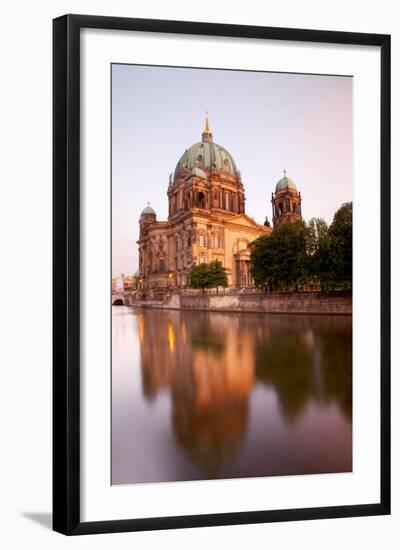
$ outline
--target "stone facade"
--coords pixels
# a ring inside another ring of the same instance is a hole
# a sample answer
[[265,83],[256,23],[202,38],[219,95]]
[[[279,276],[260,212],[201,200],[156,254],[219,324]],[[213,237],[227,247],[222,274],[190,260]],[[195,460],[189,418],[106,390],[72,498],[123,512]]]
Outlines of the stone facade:
[[193,309],[217,311],[247,311],[273,313],[352,315],[352,296],[350,292],[335,293],[305,292],[306,293],[268,294],[205,295],[186,295],[180,296],[179,309]]
[[[186,150],[179,161],[174,174],[170,176],[167,193],[169,206],[168,221],[158,221],[154,210],[148,205],[140,216],[139,257],[140,289],[145,292],[184,288],[188,286],[190,271],[193,265],[220,260],[226,269],[229,287],[247,287],[253,285],[250,270],[250,251],[248,245],[262,235],[269,234],[272,230],[269,226],[256,223],[245,211],[245,194],[241,176],[232,157],[227,150],[213,142],[213,137],[206,119],[202,140]],[[301,217],[301,199],[296,189],[279,190],[277,185],[276,202],[274,206],[274,225],[286,216],[287,221]],[[283,211],[283,200],[287,201],[291,216]]]
[[298,191],[293,181],[286,176],[286,171],[284,171],[284,176],[277,184],[275,194],[273,193],[271,198],[273,218],[273,226],[276,227],[282,223],[285,223],[300,220],[302,219],[301,204],[301,195]]

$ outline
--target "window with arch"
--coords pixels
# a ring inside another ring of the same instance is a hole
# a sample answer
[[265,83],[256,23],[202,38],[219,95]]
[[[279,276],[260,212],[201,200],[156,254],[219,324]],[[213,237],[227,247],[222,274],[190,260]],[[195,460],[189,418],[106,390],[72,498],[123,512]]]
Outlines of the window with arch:
[[198,194],[198,201],[197,206],[200,208],[206,208],[206,197],[205,195],[201,190]]

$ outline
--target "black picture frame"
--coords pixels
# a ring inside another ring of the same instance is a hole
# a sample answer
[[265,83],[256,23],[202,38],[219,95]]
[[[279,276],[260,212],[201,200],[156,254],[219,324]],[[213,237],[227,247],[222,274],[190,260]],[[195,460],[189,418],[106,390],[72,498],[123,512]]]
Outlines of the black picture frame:
[[[66,15],[53,20],[53,278],[53,530],[70,535],[256,523],[378,515],[390,514],[390,35],[385,35],[208,23],[77,15]],[[85,28],[107,29],[229,37],[371,46],[379,46],[381,53],[381,162],[380,177],[381,209],[380,232],[381,256],[380,275],[381,279],[380,386],[381,411],[380,474],[381,490],[380,501],[370,504],[213,514],[90,522],[81,522],[80,517],[80,31]]]

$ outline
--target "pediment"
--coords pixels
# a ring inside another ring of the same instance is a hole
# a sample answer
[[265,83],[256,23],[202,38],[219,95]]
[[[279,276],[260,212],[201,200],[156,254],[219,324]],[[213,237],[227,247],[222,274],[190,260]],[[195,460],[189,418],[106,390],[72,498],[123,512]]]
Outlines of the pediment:
[[245,214],[238,214],[231,217],[226,220],[226,223],[230,223],[243,226],[244,227],[255,228],[259,230],[261,229],[259,228],[263,228],[265,227],[257,223],[251,218]]

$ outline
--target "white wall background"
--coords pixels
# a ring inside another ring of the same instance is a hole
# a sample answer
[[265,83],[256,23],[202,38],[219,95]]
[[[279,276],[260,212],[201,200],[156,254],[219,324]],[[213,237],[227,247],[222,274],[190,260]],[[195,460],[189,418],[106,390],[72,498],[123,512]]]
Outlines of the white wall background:
[[[140,3],[98,0],[95,4],[86,0],[56,1],[43,0],[39,2],[17,1],[3,5],[1,39],[0,133],[2,160],[0,167],[0,214],[2,253],[1,283],[2,295],[2,333],[0,382],[1,433],[0,540],[4,548],[109,548],[185,548],[264,548],[351,549],[398,548],[400,535],[400,401],[398,397],[400,376],[397,368],[400,360],[399,331],[399,290],[393,287],[393,513],[391,517],[367,518],[202,529],[68,538],[54,533],[49,529],[51,504],[51,146],[52,90],[51,86],[52,18],[67,13],[74,13],[205,21],[382,33],[392,33],[393,192],[392,205],[400,204],[399,179],[400,122],[399,117],[400,77],[400,38],[399,17],[396,0],[351,0],[285,0],[269,3],[252,0],[235,4],[229,0],[204,0],[197,2],[150,0]],[[393,215],[393,280],[400,280],[399,216]]]

